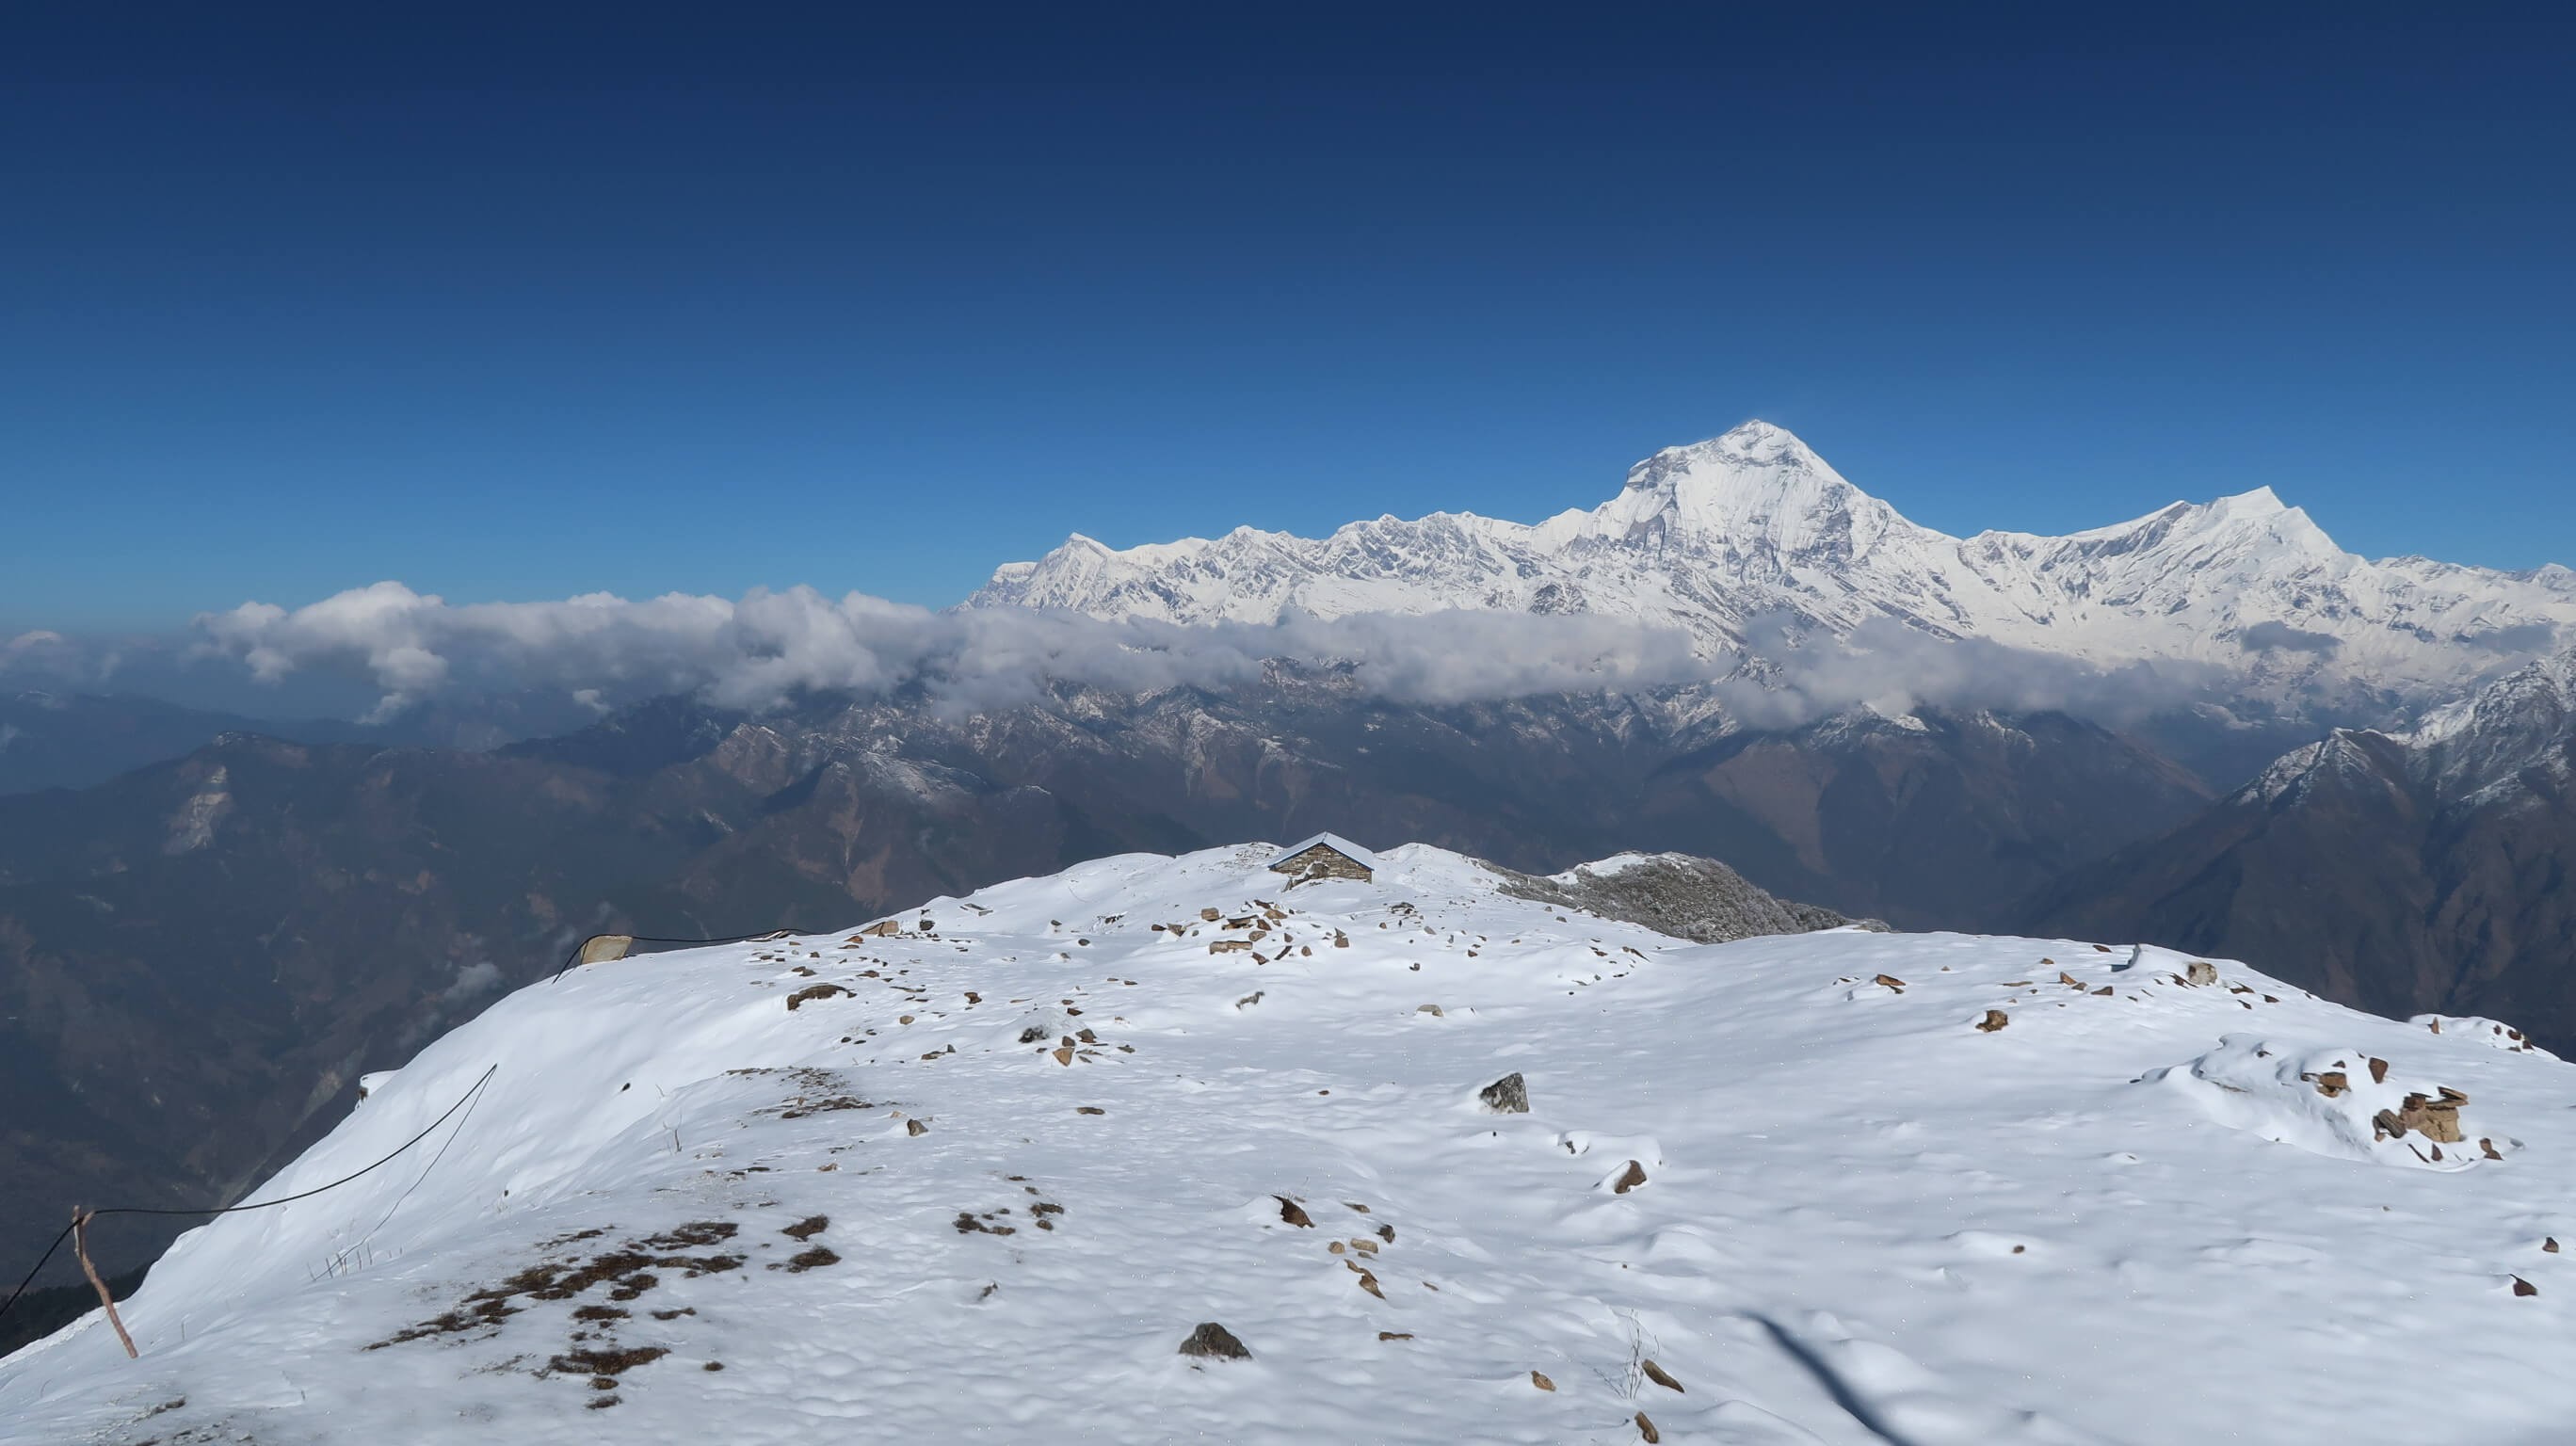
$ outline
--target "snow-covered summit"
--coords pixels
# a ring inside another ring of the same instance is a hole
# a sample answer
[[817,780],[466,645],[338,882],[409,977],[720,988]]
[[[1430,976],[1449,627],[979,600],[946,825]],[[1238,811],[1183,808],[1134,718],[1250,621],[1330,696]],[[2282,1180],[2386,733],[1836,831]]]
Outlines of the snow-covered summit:
[[[97,1315],[0,1362],[0,1441],[354,1443],[928,1441],[1700,1441],[1941,1446],[2227,1440],[2510,1444],[2558,1439],[2576,1406],[2576,1377],[2557,1368],[2576,1295],[2576,1129],[2565,1068],[2489,1020],[2381,1021],[2318,1001],[2242,965],[2081,943],[1835,930],[1701,946],[1504,889],[1504,876],[1436,848],[1384,850],[1374,881],[1281,885],[1268,844],[1100,861],[901,911],[865,931],[622,959],[521,991],[423,1051],[253,1199],[284,1196],[348,1175],[484,1092],[393,1163],[311,1200],[223,1218],[181,1239],[123,1309],[143,1355],[129,1363]],[[1616,882],[1660,863],[1633,858],[1577,873]]]
[[1632,468],[1620,494],[1587,514],[1583,536],[1602,541],[1663,546],[1695,544],[1733,549],[1743,557],[1782,560],[1828,553],[1847,561],[1866,556],[1881,538],[1920,532],[1891,508],[1851,484],[1788,431],[1756,421],[1697,445],[1666,449]]
[[1595,613],[1684,629],[1712,661],[1740,653],[1759,618],[1841,635],[1875,619],[1893,619],[1937,637],[1980,637],[2102,664],[2179,659],[2247,672],[2257,693],[2277,698],[2320,687],[2428,701],[2444,697],[2576,622],[2576,588],[2558,568],[2518,574],[2405,558],[2374,562],[2343,551],[2305,514],[2264,487],[2061,537],[1995,530],[1960,539],[1917,524],[1844,478],[1788,430],[1754,420],[1710,441],[1666,449],[1637,464],[1608,501],[1529,525],[1457,512],[1352,523],[1319,540],[1251,529],[1118,551],[1079,535],[1038,561],[1004,565],[967,605],[1061,608],[1098,616],[1193,623],[1456,609]]

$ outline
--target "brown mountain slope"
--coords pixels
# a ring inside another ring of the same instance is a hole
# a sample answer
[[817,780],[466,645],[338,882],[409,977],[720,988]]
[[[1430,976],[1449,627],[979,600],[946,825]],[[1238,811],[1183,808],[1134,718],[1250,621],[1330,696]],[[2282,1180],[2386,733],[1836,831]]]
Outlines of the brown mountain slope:
[[[592,931],[688,937],[848,926],[923,899],[1107,854],[1335,830],[1372,844],[1422,839],[1537,873],[1635,848],[1728,858],[1756,885],[1848,912],[1921,925],[1971,925],[2053,869],[2170,824],[2200,802],[2188,779],[2104,731],[2058,717],[1841,721],[1791,734],[1725,737],[1644,704],[1572,698],[1430,710],[1374,703],[1333,679],[1283,675],[1235,697],[1175,693],[1138,701],[1078,693],[995,714],[953,716],[915,702],[829,701],[755,720],[667,701],[566,737],[480,754],[226,737],[192,755],[85,790],[0,799],[0,1235],[46,1234],[69,1203],[201,1204],[224,1200],[344,1109],[358,1073],[388,1067],[501,991],[541,976]],[[128,1260],[158,1247],[132,1222],[119,1222]]]
[[2171,833],[2137,843],[2038,892],[2020,913],[2030,931],[2145,940],[2194,952],[2244,958],[2337,1000],[2396,1017],[2432,1012],[2485,1015],[2520,1027],[2553,1051],[2576,1052],[2576,796],[2576,664],[2565,656],[2504,678],[2411,740],[2349,730],[2287,756],[2262,776]]

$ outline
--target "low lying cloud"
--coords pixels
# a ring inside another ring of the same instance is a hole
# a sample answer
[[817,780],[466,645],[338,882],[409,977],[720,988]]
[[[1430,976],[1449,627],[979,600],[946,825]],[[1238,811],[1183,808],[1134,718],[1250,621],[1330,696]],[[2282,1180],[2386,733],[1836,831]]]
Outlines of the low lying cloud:
[[1225,687],[1257,679],[1264,659],[1286,657],[1342,664],[1370,692],[1402,702],[1444,703],[1554,692],[1648,688],[1708,678],[1682,633],[1609,618],[1462,612],[1190,627],[1014,609],[937,612],[854,593],[835,601],[809,588],[753,592],[738,600],[675,594],[637,602],[599,593],[558,602],[454,604],[388,581],[292,610],[260,602],[196,619],[204,651],[240,661],[264,681],[315,670],[365,678],[381,691],[380,719],[453,687],[559,687],[597,708],[606,697],[695,691],[724,706],[762,710],[805,690],[879,694],[918,683],[949,705],[984,711],[1034,701],[1055,681],[1143,694],[1179,686]]
[[2340,648],[2341,640],[2330,634],[2300,629],[2278,621],[2264,621],[2247,626],[2239,637],[2240,646],[2245,652],[2278,651],[2305,653],[2329,658]]
[[936,612],[855,593],[834,601],[809,588],[753,592],[738,600],[675,594],[637,602],[599,593],[562,601],[455,605],[389,581],[292,610],[258,602],[196,619],[203,653],[235,659],[266,681],[319,673],[364,680],[379,691],[378,719],[448,691],[560,690],[594,712],[649,695],[694,691],[721,705],[759,712],[807,690],[877,695],[916,685],[946,709],[990,712],[1040,701],[1059,683],[1138,695],[1186,686],[1221,690],[1257,681],[1272,658],[1336,665],[1371,695],[1415,705],[1713,684],[1720,703],[1750,727],[1783,729],[1863,706],[1894,717],[1926,705],[1957,711],[2065,711],[2120,724],[2212,693],[2223,671],[2173,663],[2104,669],[1986,641],[1938,639],[1888,619],[1865,624],[1846,639],[1804,635],[1786,619],[1757,620],[1744,657],[1698,658],[1682,632],[1609,617],[1464,611],[1192,626],[1007,608]]
[[0,640],[0,679],[54,683],[75,683],[106,677],[114,668],[113,658],[101,660],[60,633],[42,629],[28,631]]
[[1749,727],[1791,727],[1862,706],[1896,718],[1922,705],[1957,711],[2065,711],[2120,725],[2218,692],[2224,670],[2167,662],[2107,670],[1982,639],[1942,639],[1883,618],[1840,638],[1804,636],[1784,619],[1754,620],[1745,657],[1696,658],[1683,632],[1585,613],[1367,613],[1339,618],[1191,627],[1007,607],[937,612],[852,592],[836,602],[812,589],[758,590],[735,601],[678,593],[636,602],[599,592],[557,603],[450,603],[395,583],[378,583],[292,610],[259,602],[196,618],[200,652],[239,661],[264,681],[317,673],[367,681],[378,691],[377,720],[444,692],[555,688],[596,711],[656,693],[700,693],[715,704],[761,712],[808,690],[876,696],[917,685],[946,710],[991,712],[1040,701],[1060,682],[1124,693],[1245,686],[1275,657],[1336,665],[1372,695],[1409,705],[1713,685],[1722,705]]
[[2477,634],[2461,636],[2458,640],[2465,645],[2500,654],[2526,654],[2547,652],[2554,646],[2558,630],[2555,624],[2545,621],[2535,621],[2498,628]]
[[2182,662],[2136,663],[2105,670],[2065,657],[2029,651],[1982,639],[1942,639],[1889,619],[1870,620],[1840,640],[1824,633],[1797,639],[1784,619],[1758,619],[1748,628],[1753,661],[1744,673],[1722,685],[1721,698],[1732,713],[1752,728],[1788,728],[1861,707],[1897,717],[1924,705],[1959,712],[1986,710],[2010,713],[2061,711],[2121,726],[2209,695],[2226,674],[2218,668]]

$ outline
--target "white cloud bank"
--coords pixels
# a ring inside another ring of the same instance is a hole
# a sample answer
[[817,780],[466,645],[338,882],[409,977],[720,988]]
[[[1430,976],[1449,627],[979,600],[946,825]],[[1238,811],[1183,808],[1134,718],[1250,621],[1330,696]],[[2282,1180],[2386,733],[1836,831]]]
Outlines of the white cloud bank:
[[308,670],[362,676],[382,690],[381,717],[458,685],[561,688],[596,704],[602,696],[697,690],[722,705],[751,709],[774,706],[802,689],[879,694],[917,682],[953,704],[985,710],[1033,700],[1051,679],[1139,693],[1187,685],[1219,688],[1256,679],[1264,658],[1287,657],[1347,664],[1362,687],[1396,701],[1438,703],[1566,691],[1649,688],[1707,677],[1683,634],[1604,618],[1463,612],[1194,627],[1007,609],[936,612],[855,593],[834,601],[809,588],[753,592],[738,600],[673,594],[638,602],[598,593],[556,602],[456,604],[385,581],[292,610],[257,602],[195,620],[206,651],[238,659],[265,681]]
[[81,682],[94,670],[101,677],[113,669],[113,659],[95,660],[61,633],[38,628],[0,640],[0,677],[22,676]]
[[637,602],[602,593],[555,601],[458,605],[387,581],[291,610],[260,602],[196,618],[201,652],[234,659],[271,683],[297,673],[361,678],[380,690],[379,720],[448,690],[559,689],[596,712],[648,695],[694,691],[724,706],[760,711],[807,690],[879,695],[919,683],[944,706],[985,712],[1037,701],[1054,682],[1139,694],[1183,686],[1222,689],[1255,681],[1268,658],[1339,664],[1369,693],[1401,703],[1440,704],[1568,692],[1630,691],[1714,683],[1727,710],[1753,727],[1785,728],[1862,706],[1895,716],[1923,704],[1954,710],[2063,711],[2119,722],[2190,702],[2221,683],[2217,669],[2139,665],[2112,671],[1985,641],[1938,640],[1891,621],[1866,625],[1847,639],[1795,635],[1782,619],[1756,623],[1749,666],[1694,657],[1684,633],[1609,617],[1464,611],[1192,626],[1005,608],[939,612],[854,593],[835,601],[808,587],[754,591],[739,599],[673,594]]
[[1846,638],[1793,636],[1783,619],[1759,619],[1749,628],[1757,675],[1729,680],[1720,693],[1732,715],[1754,728],[1785,728],[1863,706],[1894,717],[1924,705],[1953,711],[2064,712],[2120,726],[2225,693],[2226,670],[2184,660],[2129,664],[2107,670],[2070,658],[2016,648],[1984,639],[1939,639],[1887,618],[1865,622]]

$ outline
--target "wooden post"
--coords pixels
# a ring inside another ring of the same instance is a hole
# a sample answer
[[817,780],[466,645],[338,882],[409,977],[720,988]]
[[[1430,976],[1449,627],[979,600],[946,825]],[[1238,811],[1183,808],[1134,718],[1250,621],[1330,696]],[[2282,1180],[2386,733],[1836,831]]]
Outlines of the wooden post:
[[73,1234],[77,1261],[101,1301],[108,1319],[130,1360],[139,1358],[139,1353],[120,1318],[109,1288],[95,1268],[86,1249],[85,1238],[86,1226],[94,1212],[75,1208]]

